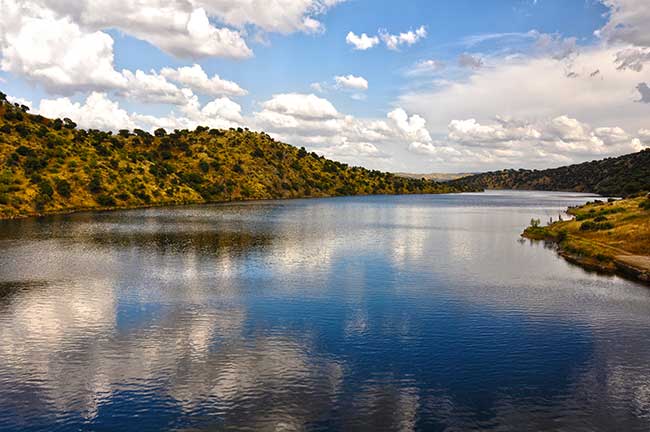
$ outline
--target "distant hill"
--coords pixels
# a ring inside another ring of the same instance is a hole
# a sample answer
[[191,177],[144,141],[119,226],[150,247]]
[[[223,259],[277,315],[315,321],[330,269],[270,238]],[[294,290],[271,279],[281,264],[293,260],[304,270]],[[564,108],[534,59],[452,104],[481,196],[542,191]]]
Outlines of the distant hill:
[[466,177],[446,183],[461,188],[547,190],[587,192],[613,196],[628,196],[643,191],[650,191],[650,148],[640,152],[617,157],[556,168],[543,170],[506,170],[483,173]]
[[476,173],[430,173],[426,174],[408,173],[395,173],[395,175],[400,177],[420,179],[422,178],[435,181],[442,182],[446,182],[470,176]]
[[0,92],[0,218],[84,209],[213,202],[238,200],[335,196],[339,195],[436,193],[467,191],[467,186],[452,186],[427,180],[402,178],[392,174],[349,166],[274,140],[269,135],[241,129],[220,130],[200,127],[195,130],[177,130],[169,134],[160,129],[151,134],[142,130],[122,130],[117,134],[95,130],[79,130],[71,119],[50,119],[27,113],[28,107],[9,104]]

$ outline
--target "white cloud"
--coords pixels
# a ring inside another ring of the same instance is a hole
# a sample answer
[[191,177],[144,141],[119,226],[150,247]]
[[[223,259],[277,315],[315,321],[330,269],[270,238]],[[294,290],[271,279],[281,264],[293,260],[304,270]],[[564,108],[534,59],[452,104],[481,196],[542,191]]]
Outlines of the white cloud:
[[298,31],[309,33],[319,32],[323,30],[323,24],[315,18],[326,12],[332,7],[346,0],[196,0],[195,3],[205,8],[209,13],[227,24],[241,28],[247,24],[252,24],[265,31],[287,34]]
[[263,103],[262,107],[265,111],[288,117],[310,120],[325,120],[334,119],[340,116],[338,112],[330,102],[323,98],[310,94],[287,93],[274,95],[273,98]]
[[[135,2],[128,0],[80,0],[75,2],[55,0],[4,0],[3,7],[15,11],[19,18],[48,16],[52,19],[64,19],[83,29],[84,34],[92,34],[96,31],[115,28],[135,37],[144,40],[173,55],[180,57],[195,57],[216,56],[238,58],[250,57],[252,53],[239,31],[235,31],[227,28],[218,28],[212,25],[204,8],[195,6],[191,0],[142,0]],[[10,18],[3,12],[3,21],[6,25]],[[21,21],[8,24],[13,27],[22,25]]]
[[126,86],[123,90],[119,92],[121,96],[141,102],[146,103],[155,103],[179,105],[185,105],[193,93],[188,89],[180,89],[175,85],[167,81],[163,75],[158,75],[153,71],[149,74],[137,69],[135,73],[124,69],[122,73],[126,80]]
[[342,87],[349,89],[360,90],[368,90],[368,81],[364,78],[360,76],[355,76],[350,74],[345,76],[336,76],[335,81],[337,86]]
[[379,35],[381,39],[385,44],[388,49],[393,50],[398,50],[401,45],[407,45],[409,46],[414,44],[427,36],[427,32],[425,26],[421,26],[414,31],[411,30],[405,33],[400,33],[396,35],[388,33],[384,30],[380,30]]
[[352,32],[349,32],[346,37],[346,43],[353,45],[354,49],[359,50],[365,50],[369,49],[373,47],[379,43],[379,38],[376,36],[369,37],[366,33],[363,33],[359,36]]
[[459,56],[458,61],[459,66],[472,69],[477,69],[481,68],[484,64],[483,60],[479,56],[466,53],[464,53]]
[[516,157],[512,160],[522,161],[536,157],[534,152],[539,152],[569,157],[573,155],[600,156],[638,151],[642,149],[639,138],[632,136],[619,127],[603,127],[595,128],[574,118],[564,115],[531,123],[524,120],[506,119],[497,119],[497,123],[481,124],[474,119],[452,120],[449,124],[447,137],[450,143],[455,143],[463,146],[487,149],[495,154],[499,153]]
[[391,156],[397,152],[404,153],[411,142],[431,141],[422,118],[416,115],[410,116],[400,109],[396,109],[388,115],[386,119],[359,118],[342,114],[327,100],[310,95],[298,94],[290,95],[277,95],[262,104],[262,110],[254,114],[253,120],[256,128],[265,130],[278,138],[295,145],[303,145],[313,151],[354,164],[361,163],[365,166],[388,168],[397,162]]
[[324,91],[323,85],[321,83],[315,82],[310,84],[310,88],[319,93],[323,93]]
[[601,0],[601,2],[610,8],[609,19],[605,26],[596,33],[603,38],[613,42],[621,42],[627,44],[631,44],[640,47],[650,47],[650,33],[648,30],[648,24],[650,21],[650,9],[646,0]]
[[231,96],[245,96],[248,92],[242,88],[235,82],[222,79],[216,74],[210,79],[200,65],[196,64],[190,67],[180,67],[176,69],[166,67],[161,70],[160,74],[168,79],[189,87],[199,93],[212,96],[220,96],[224,95]]
[[7,99],[10,103],[22,105],[29,107],[31,109],[33,105],[31,101],[23,98],[11,96],[12,95],[7,95]]
[[610,43],[629,45],[633,46],[623,49],[617,54],[616,59],[620,69],[629,68],[636,71],[641,71],[644,64],[650,62],[650,31],[648,31],[648,22],[650,22],[650,9],[646,0],[601,0],[610,10],[608,22],[603,28],[594,33]]
[[431,59],[423,60],[418,62],[409,69],[406,73],[406,75],[411,76],[416,76],[429,75],[434,74],[441,71],[445,66],[443,62]]
[[22,76],[31,81],[37,81],[43,84],[47,89],[56,93],[70,93],[77,90],[106,89],[125,86],[126,82],[124,77],[113,68],[113,40],[109,35],[100,31],[86,32],[68,18],[55,18],[50,14],[44,13],[39,16],[26,16],[18,6],[11,2],[3,2],[3,11],[0,15],[0,50],[2,57],[0,64],[2,70]]
[[196,96],[189,97],[186,104],[181,106],[179,114],[172,112],[165,116],[160,117],[128,112],[119,106],[118,102],[112,101],[106,93],[92,92],[84,102],[74,102],[67,97],[63,97],[55,99],[43,99],[35,112],[50,118],[61,118],[68,117],[74,120],[81,128],[91,128],[116,131],[120,129],[131,129],[136,127],[151,130],[162,127],[168,130],[188,128],[192,129],[199,125],[217,128],[224,128],[241,126],[244,121],[241,115],[241,107],[226,97],[215,99],[201,107]]
[[630,48],[626,48],[617,52],[615,60],[619,70],[629,69],[638,72],[642,72],[645,63],[650,62],[650,49]]
[[79,124],[80,127],[107,130],[116,130],[126,128],[134,128],[135,124],[132,120],[130,115],[123,109],[119,107],[118,103],[110,100],[105,93],[92,92],[87,98],[83,104],[78,102],[72,102],[69,98],[65,97],[51,100],[45,99],[40,101],[40,105],[38,109],[38,113],[46,117],[53,118],[63,118],[67,117],[72,119]]
[[[451,82],[441,82],[427,90],[422,88],[403,94],[396,103],[413,112],[417,112],[426,118],[434,133],[445,133],[449,122],[454,119],[466,119],[473,118],[480,122],[488,121],[498,115],[530,119],[553,118],[564,115],[577,118],[594,125],[611,125],[614,120],[616,125],[628,130],[637,130],[647,123],[647,106],[632,103],[638,98],[635,89],[640,82],[650,82],[650,71],[637,72],[629,70],[618,70],[613,60],[619,47],[583,49],[580,55],[572,61],[572,68],[579,76],[567,80],[564,61],[548,57],[520,58],[498,58],[491,61],[495,66],[472,70],[470,76]],[[589,75],[598,69],[601,79],[594,79]]]

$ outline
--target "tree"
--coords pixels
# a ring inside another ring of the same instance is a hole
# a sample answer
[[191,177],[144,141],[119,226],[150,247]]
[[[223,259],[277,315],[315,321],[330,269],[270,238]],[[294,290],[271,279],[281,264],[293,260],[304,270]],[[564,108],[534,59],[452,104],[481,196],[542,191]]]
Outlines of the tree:
[[154,131],[154,135],[157,137],[164,137],[166,134],[166,132],[164,128],[159,128]]
[[71,186],[69,182],[67,180],[63,179],[55,179],[55,184],[56,190],[59,194],[60,195],[65,198],[69,198],[71,195]]
[[77,124],[70,119],[68,118],[64,118],[64,127],[67,129],[75,129],[77,126]]

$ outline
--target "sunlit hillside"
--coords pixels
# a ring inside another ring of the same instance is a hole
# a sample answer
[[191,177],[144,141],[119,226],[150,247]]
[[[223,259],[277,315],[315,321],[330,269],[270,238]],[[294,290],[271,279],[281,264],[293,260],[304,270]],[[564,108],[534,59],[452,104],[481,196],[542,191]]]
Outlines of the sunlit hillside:
[[259,199],[334,196],[342,195],[457,192],[468,189],[420,179],[409,179],[340,163],[275,140],[265,133],[241,129],[219,130],[200,127],[195,130],[177,130],[168,135],[162,128],[151,134],[142,130],[121,130],[118,134],[96,130],[79,130],[71,119],[50,119],[28,113],[28,107],[9,104],[4,98],[0,108],[0,216],[7,217],[68,210]]

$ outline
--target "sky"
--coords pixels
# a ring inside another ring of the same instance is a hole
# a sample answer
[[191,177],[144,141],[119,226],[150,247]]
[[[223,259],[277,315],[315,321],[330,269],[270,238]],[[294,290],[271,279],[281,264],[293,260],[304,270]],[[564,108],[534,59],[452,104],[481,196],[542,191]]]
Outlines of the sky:
[[403,172],[474,172],[507,168],[547,168],[634,152],[650,146],[650,8],[647,0],[96,0],[0,0],[0,90],[46,117],[70,117],[82,127],[109,130],[141,128],[192,129],[201,124],[216,128],[247,127],[337,160],[374,169]]

